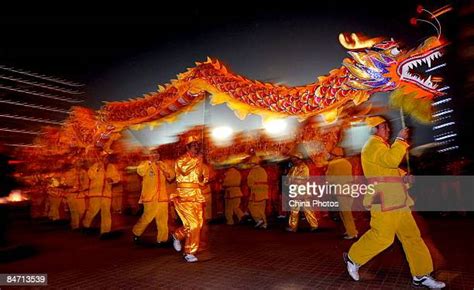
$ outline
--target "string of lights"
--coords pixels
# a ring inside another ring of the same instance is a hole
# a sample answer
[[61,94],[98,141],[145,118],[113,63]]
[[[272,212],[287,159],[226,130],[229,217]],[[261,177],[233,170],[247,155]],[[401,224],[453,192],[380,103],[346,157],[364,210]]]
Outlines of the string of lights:
[[44,146],[29,144],[24,144],[8,143],[4,143],[6,144],[2,144],[6,146],[17,147],[28,147],[35,148],[42,147]]
[[58,100],[67,102],[72,103],[79,103],[84,102],[81,100],[76,100],[69,98],[59,96],[41,92],[33,91],[26,89],[22,89],[14,88],[9,86],[1,85],[0,83],[0,89],[22,93],[32,95],[38,96],[46,98]]
[[69,86],[77,87],[81,87],[85,85],[83,84],[82,84],[70,81],[64,79],[56,78],[48,76],[45,75],[19,69],[5,66],[6,65],[0,65],[0,69],[1,69],[12,72],[29,76],[49,81]]
[[35,86],[43,88],[57,91],[70,94],[76,95],[83,94],[83,92],[76,90],[71,90],[59,87],[60,86],[49,85],[45,83],[43,83],[32,81],[26,80],[22,78],[19,78],[11,76],[1,75],[0,73],[0,79],[2,79],[16,82]]
[[0,117],[13,119],[29,121],[34,122],[46,123],[58,125],[59,125],[63,124],[60,122],[38,118],[28,117],[15,115],[5,114],[0,114]]
[[54,108],[46,106],[29,104],[30,103],[17,102],[9,100],[0,99],[0,103],[2,103],[20,106],[32,108],[37,109],[50,111],[57,112],[65,114],[69,114],[69,111],[60,109],[58,108]]
[[0,131],[7,132],[18,133],[25,134],[38,135],[42,133],[40,132],[32,131],[16,129],[6,128],[0,128]]

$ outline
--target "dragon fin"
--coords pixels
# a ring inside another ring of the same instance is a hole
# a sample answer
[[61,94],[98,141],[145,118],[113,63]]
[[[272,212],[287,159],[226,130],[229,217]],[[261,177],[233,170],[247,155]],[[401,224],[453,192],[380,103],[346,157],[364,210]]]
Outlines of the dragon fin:
[[408,94],[404,94],[402,90],[395,90],[390,96],[390,100],[389,102],[392,107],[398,108],[402,108],[404,112],[420,122],[426,124],[430,123],[432,118],[432,107],[430,99],[422,98],[416,98],[416,91]]

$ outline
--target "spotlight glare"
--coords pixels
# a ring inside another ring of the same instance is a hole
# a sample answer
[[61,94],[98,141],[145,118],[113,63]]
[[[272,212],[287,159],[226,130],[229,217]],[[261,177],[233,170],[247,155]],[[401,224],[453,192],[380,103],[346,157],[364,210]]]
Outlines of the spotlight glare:
[[215,140],[220,141],[222,141],[228,139],[233,133],[234,132],[232,128],[227,126],[219,126],[221,127],[217,127],[212,130],[212,136]]
[[276,135],[281,134],[286,130],[288,124],[287,123],[284,119],[273,119],[263,123],[264,129],[265,127],[266,132],[272,135]]

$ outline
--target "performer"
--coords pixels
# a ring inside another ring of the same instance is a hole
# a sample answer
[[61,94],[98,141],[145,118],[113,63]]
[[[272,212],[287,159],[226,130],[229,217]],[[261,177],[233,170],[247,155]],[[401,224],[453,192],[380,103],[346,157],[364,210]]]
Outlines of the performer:
[[120,182],[120,175],[114,164],[111,163],[112,159],[111,155],[107,155],[103,161],[99,160],[90,167],[88,171],[88,175],[90,180],[89,197],[89,207],[86,212],[83,223],[84,229],[89,229],[94,218],[100,211],[101,215],[101,223],[100,232],[103,238],[105,234],[111,232],[111,190],[112,184]]
[[173,239],[173,245],[176,251],[181,251],[182,247],[181,240],[185,240],[184,249],[184,259],[188,262],[197,262],[198,258],[195,255],[199,248],[200,240],[200,234],[203,223],[203,204],[205,199],[201,191],[201,186],[207,182],[206,178],[203,179],[203,161],[200,153],[201,145],[197,137],[189,136],[186,143],[187,152],[182,156],[178,158],[175,164],[175,172],[177,187],[176,192],[170,196],[174,204],[176,210],[183,224],[183,226],[175,231],[172,235]]
[[407,142],[408,128],[404,128],[400,131],[396,140],[392,145],[387,144],[390,134],[390,127],[384,118],[377,116],[368,118],[367,124],[375,129],[375,134],[371,136],[363,148],[361,158],[364,174],[370,183],[378,182],[375,187],[376,195],[367,194],[364,200],[364,205],[370,207],[371,213],[371,227],[350,249],[348,254],[344,252],[344,257],[348,272],[355,281],[359,281],[359,268],[392,244],[396,234],[402,244],[413,278],[412,283],[417,286],[424,286],[430,288],[445,288],[445,283],[436,280],[429,275],[433,270],[433,265],[429,250],[421,237],[420,232],[409,207],[413,202],[406,191],[399,165],[403,159],[409,146]]
[[[113,185],[111,189],[112,194],[111,203],[111,207],[113,212],[119,214],[121,214],[123,209],[123,203],[124,189],[124,185],[123,181]],[[120,175],[120,180],[125,180],[123,172],[119,169],[118,169],[121,176]]]
[[48,175],[49,181],[47,188],[48,197],[49,205],[48,218],[53,221],[56,221],[60,219],[60,215],[59,210],[61,203],[63,191],[61,188],[62,184],[62,179],[59,173],[56,172],[49,176]]
[[71,228],[74,230],[80,228],[80,223],[84,215],[85,211],[85,197],[87,193],[89,186],[89,178],[86,171],[83,167],[83,161],[78,161],[75,166],[70,168],[65,174],[64,181],[68,189],[67,192],[66,198],[69,208],[71,216]]
[[213,178],[215,177],[215,173],[212,169],[208,164],[203,163],[203,177],[206,178],[207,182],[201,186],[201,191],[205,199],[204,210],[204,219],[209,222],[212,218],[212,192],[210,183]]
[[[352,165],[347,159],[343,158],[344,152],[341,147],[336,147],[330,152],[331,156],[331,159],[328,164],[326,172],[326,180],[333,184],[349,184],[353,182],[352,171]],[[349,195],[342,195],[341,193],[337,193],[336,197],[339,203],[339,213],[345,229],[345,234],[344,239],[354,239],[358,237],[358,234],[352,213],[353,198]]]
[[[304,161],[304,157],[302,153],[295,150],[290,153],[292,166],[288,174],[290,184],[291,183],[300,183],[298,182],[307,183],[309,176],[309,168]],[[292,232],[296,232],[298,228],[299,216],[299,208],[295,208],[291,210],[291,211],[288,223],[289,225],[286,230]],[[306,219],[310,225],[312,231],[318,230],[318,221],[314,212],[309,208],[304,208],[304,212]]]
[[236,168],[232,167],[225,172],[225,176],[222,185],[224,189],[225,195],[225,214],[226,220],[228,225],[234,225],[234,215],[236,215],[239,223],[244,215],[244,214],[240,208],[241,199],[242,195],[241,186],[241,174]]
[[132,230],[135,242],[139,242],[140,237],[152,220],[155,220],[158,232],[157,237],[157,243],[159,244],[168,241],[168,204],[169,200],[167,191],[166,190],[166,180],[171,180],[174,176],[174,172],[164,162],[160,161],[160,154],[156,152],[149,155],[149,160],[141,162],[137,168],[137,173],[143,177],[141,194],[139,202],[143,204],[144,208],[144,212]]
[[248,208],[252,217],[256,223],[254,228],[260,228],[267,229],[267,220],[265,211],[266,209],[266,203],[269,197],[268,194],[268,177],[266,172],[264,168],[259,165],[260,159],[254,154],[249,161],[253,166],[249,172],[247,179],[247,184],[250,190],[250,196],[248,206]]

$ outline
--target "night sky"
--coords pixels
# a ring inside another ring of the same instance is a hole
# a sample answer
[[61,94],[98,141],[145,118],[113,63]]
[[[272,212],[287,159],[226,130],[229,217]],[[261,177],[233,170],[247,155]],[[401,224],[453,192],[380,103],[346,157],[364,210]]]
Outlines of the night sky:
[[[0,21],[2,28],[1,63],[53,75],[58,75],[85,83],[87,87],[87,105],[98,108],[102,101],[125,100],[155,90],[158,84],[166,83],[177,74],[194,65],[194,61],[204,61],[208,55],[219,59],[235,72],[254,79],[297,85],[314,82],[317,76],[327,74],[329,70],[339,67],[346,53],[337,40],[339,32],[361,32],[370,36],[389,36],[413,46],[434,33],[432,27],[410,27],[409,20],[415,13],[417,2],[413,1],[381,1],[375,4],[363,1],[330,1],[326,4],[319,1],[289,1],[285,3],[256,4],[244,2],[224,2],[219,6],[196,1],[192,4],[180,3],[176,6],[130,7],[125,13],[112,15],[95,11],[70,15],[73,9],[68,13],[25,15],[3,15]],[[375,96],[374,100],[386,100],[386,95]],[[422,134],[423,140],[429,142],[430,135]],[[439,8],[444,2],[440,2],[432,8]]]

